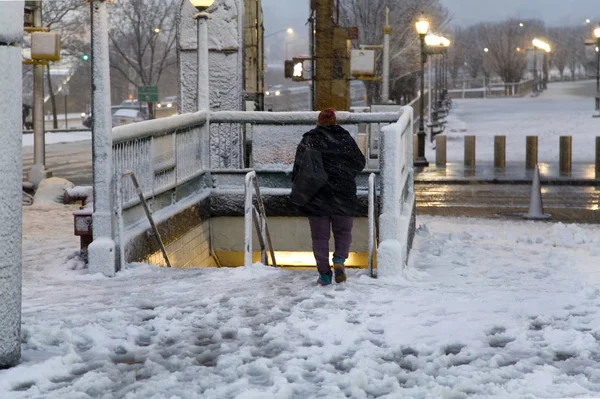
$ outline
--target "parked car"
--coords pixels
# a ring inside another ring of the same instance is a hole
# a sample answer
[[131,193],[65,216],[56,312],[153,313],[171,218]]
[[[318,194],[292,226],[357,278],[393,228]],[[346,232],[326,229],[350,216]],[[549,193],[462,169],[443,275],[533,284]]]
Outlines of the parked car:
[[112,123],[113,127],[115,127],[138,122],[142,121],[146,119],[143,114],[143,112],[138,109],[130,108],[121,108],[114,113],[112,117]]

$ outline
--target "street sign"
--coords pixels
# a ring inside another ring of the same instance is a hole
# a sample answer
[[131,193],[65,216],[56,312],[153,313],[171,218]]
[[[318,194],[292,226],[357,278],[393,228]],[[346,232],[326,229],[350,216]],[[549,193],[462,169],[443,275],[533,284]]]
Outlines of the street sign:
[[159,102],[159,97],[158,90],[157,86],[138,86],[138,101],[141,102],[154,103]]

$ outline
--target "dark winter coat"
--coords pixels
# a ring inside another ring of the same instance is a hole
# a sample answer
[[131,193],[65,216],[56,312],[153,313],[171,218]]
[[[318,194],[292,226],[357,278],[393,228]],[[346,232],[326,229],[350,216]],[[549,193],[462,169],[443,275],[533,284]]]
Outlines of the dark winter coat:
[[298,146],[292,176],[292,181],[296,180],[300,166],[299,161],[307,147],[311,147],[321,152],[324,168],[328,176],[328,181],[317,193],[307,205],[299,207],[301,213],[307,216],[329,216],[333,215],[344,216],[353,216],[357,207],[356,185],[355,180],[358,173],[364,169],[366,162],[365,158],[350,134],[340,126],[336,125],[318,126],[314,129],[304,134],[303,138]]

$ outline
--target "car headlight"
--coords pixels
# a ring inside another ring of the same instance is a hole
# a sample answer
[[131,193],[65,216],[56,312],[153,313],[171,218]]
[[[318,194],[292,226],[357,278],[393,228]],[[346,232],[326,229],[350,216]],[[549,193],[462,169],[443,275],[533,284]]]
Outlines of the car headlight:
[[171,108],[172,107],[172,103],[168,103],[167,106],[167,108]]
[[81,117],[86,117],[86,113],[82,112],[81,115]]
[[162,104],[158,103],[157,106],[157,108],[161,108],[162,106]]

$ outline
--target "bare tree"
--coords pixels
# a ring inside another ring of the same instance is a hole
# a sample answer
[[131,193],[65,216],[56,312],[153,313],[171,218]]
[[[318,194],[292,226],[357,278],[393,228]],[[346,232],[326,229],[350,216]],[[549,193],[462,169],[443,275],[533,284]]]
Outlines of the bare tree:
[[527,67],[526,50],[524,46],[522,31],[519,21],[515,20],[509,20],[503,22],[484,25],[480,31],[481,37],[488,51],[485,55],[488,72],[495,72],[506,83],[515,83],[520,82]]
[[[54,0],[50,1],[46,0],[42,4],[43,23],[49,30],[59,33],[61,38],[61,57],[63,60],[76,55],[78,49],[83,45],[85,32],[88,25],[84,23],[87,14],[82,12],[85,5],[81,0]],[[51,103],[53,118],[53,126],[56,130],[58,126],[56,96],[52,79],[51,64],[46,65],[46,76],[48,92]]]
[[127,80],[133,86],[143,85],[148,86],[158,85],[165,70],[176,64],[176,57],[174,46],[176,37],[175,24],[176,13],[178,9],[175,5],[175,0],[122,0],[117,2],[111,15],[111,26],[110,37],[112,46],[110,63],[112,68]]
[[458,27],[453,31],[453,41],[448,51],[448,68],[452,79],[452,83],[454,86],[458,78],[459,71],[464,68],[466,61],[466,48],[464,39],[465,37],[465,29]]
[[[415,79],[407,78],[407,74],[418,69],[419,63],[419,39],[414,26],[415,21],[422,12],[430,18],[432,30],[442,31],[448,19],[448,13],[439,0],[340,0],[340,21],[345,26],[357,26],[359,31],[359,40],[353,45],[380,45],[382,41],[382,30],[385,20],[385,8],[390,7],[390,25],[394,28],[391,39],[390,63],[391,79],[390,85],[392,98],[398,99],[405,96],[402,89],[405,84],[413,84]],[[366,82],[369,103],[379,102],[381,82]],[[382,54],[378,53],[376,61],[376,71],[379,76],[382,72]]]
[[465,49],[464,54],[466,68],[471,78],[476,79],[479,75],[479,73],[484,71],[483,65],[484,65],[484,46],[481,42],[481,30],[484,29],[484,25],[481,24],[472,26],[463,31],[460,37],[455,38],[454,42],[461,42]]
[[549,36],[553,44],[552,57],[552,63],[558,70],[560,75],[560,79],[564,81],[564,74],[569,58],[569,50],[567,42],[565,40],[572,32],[571,27],[558,27],[549,29]]

